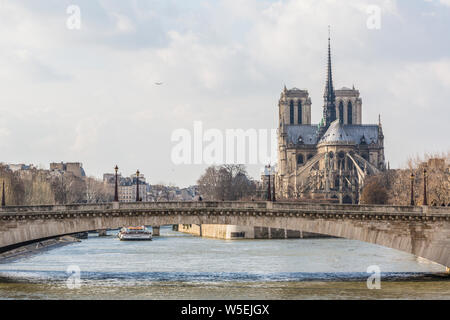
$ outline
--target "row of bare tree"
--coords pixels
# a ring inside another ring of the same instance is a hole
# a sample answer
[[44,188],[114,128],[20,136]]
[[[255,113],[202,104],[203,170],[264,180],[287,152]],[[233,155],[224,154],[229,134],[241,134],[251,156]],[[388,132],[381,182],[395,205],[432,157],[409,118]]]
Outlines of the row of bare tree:
[[422,205],[424,198],[424,169],[426,169],[427,181],[427,199],[428,205],[437,206],[450,206],[450,152],[443,154],[427,154],[422,158],[417,156],[408,160],[407,168],[394,170],[389,170],[369,178],[366,182],[361,195],[361,203],[370,204],[380,204],[409,205],[411,202],[411,178],[413,181],[414,190],[413,199],[415,205]]
[[89,203],[107,202],[112,200],[113,196],[113,191],[111,187],[92,177],[85,177],[81,178],[69,173],[55,174],[49,171],[36,169],[13,171],[9,170],[6,166],[0,164],[0,188],[2,182],[5,181],[5,196],[7,205],[31,205],[54,204]]

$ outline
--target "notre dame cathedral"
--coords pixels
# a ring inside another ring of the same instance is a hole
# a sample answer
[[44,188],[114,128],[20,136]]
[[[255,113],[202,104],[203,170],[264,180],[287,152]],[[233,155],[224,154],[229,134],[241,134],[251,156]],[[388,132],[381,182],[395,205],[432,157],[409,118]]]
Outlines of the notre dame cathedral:
[[384,139],[381,123],[373,125],[362,125],[362,101],[358,90],[344,87],[338,90],[333,88],[331,57],[330,38],[328,38],[328,52],[327,75],[324,96],[323,117],[318,125],[311,124],[311,100],[307,90],[302,90],[295,88],[288,90],[284,87],[279,103],[278,154],[278,171],[276,175],[276,186],[278,197],[292,199],[316,199],[327,200],[341,203],[358,203],[361,190],[366,176],[385,170],[384,145]]

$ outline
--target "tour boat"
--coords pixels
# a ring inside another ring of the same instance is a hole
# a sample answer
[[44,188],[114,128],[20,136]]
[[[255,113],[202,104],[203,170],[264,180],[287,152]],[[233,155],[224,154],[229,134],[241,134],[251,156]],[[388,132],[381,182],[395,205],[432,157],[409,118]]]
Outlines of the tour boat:
[[138,227],[123,227],[120,231],[118,235],[118,236],[121,241],[130,240],[152,240],[152,232],[148,230],[145,226],[140,226]]

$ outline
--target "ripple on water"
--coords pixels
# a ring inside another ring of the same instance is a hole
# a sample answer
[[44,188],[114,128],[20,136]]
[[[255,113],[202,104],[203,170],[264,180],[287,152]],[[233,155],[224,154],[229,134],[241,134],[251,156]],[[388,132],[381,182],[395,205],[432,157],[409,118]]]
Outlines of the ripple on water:
[[[232,241],[199,238],[175,232],[164,226],[161,230],[161,237],[157,237],[151,242],[119,242],[110,231],[111,237],[92,237],[79,243],[62,247],[6,264],[0,264],[0,298],[84,298],[88,297],[119,298],[123,295],[135,298],[237,298],[273,298],[287,299],[309,298],[374,297],[415,298],[410,289],[416,291],[419,297],[450,298],[450,278],[437,274],[445,270],[441,266],[399,251],[360,242],[341,239]],[[381,290],[385,293],[366,293],[367,267],[373,265],[380,266],[383,286],[391,289]],[[68,275],[66,271],[69,265],[77,265],[81,271],[82,291],[69,291],[65,285]]]

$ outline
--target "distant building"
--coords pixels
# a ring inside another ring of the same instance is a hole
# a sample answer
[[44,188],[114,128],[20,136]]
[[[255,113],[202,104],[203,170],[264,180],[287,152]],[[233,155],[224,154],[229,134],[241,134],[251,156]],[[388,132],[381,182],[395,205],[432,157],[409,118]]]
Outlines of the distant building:
[[[104,174],[103,175],[103,183],[106,184],[115,184],[115,174],[113,173],[106,173]],[[122,178],[121,174],[118,174],[118,180],[119,182]]]
[[[119,202],[136,202],[137,182],[136,173],[129,177],[123,177],[118,173],[118,192]],[[148,201],[147,195],[149,188],[144,175],[139,175],[139,198],[144,202]],[[115,184],[115,174],[105,173],[103,176],[103,182],[106,184]]]
[[302,90],[295,88],[288,90],[285,86],[279,101],[278,160],[277,172],[275,182],[277,197],[287,199],[302,199],[329,200],[341,203],[358,203],[360,193],[364,184],[365,177],[385,170],[384,143],[384,137],[380,120],[378,124],[362,124],[362,101],[358,90],[345,87],[339,90],[334,90],[332,75],[330,41],[328,47],[328,56],[327,77],[324,94],[323,117],[319,124],[311,124],[311,101],[307,90]]
[[75,176],[81,178],[86,177],[86,175],[81,163],[76,162],[74,163],[69,163],[71,162],[65,163],[61,162],[59,163],[50,163],[50,171],[68,172],[71,173]]
[[446,165],[445,160],[444,158],[430,158],[427,163],[423,164],[423,166],[426,166],[433,169],[441,168],[442,169],[446,167],[448,168],[450,166]]
[[30,165],[20,164],[6,164],[7,168],[14,172],[22,170],[28,170],[35,169],[35,166],[31,164]]
[[155,185],[149,185],[148,200],[153,202],[158,201],[191,201],[195,200],[198,195],[198,186],[191,186],[184,188],[180,188],[175,186]]
[[[169,186],[161,184],[155,185],[151,185],[147,183],[144,175],[140,174],[139,179],[139,196],[143,202],[186,201],[190,201],[197,200],[198,194],[198,186],[190,186],[185,188],[181,188],[174,186]],[[136,202],[136,191],[137,187],[136,184],[137,178],[135,173],[129,177],[124,177],[120,174],[118,174],[118,196],[120,202]],[[103,183],[109,185],[115,185],[115,173],[105,173],[103,176]]]

